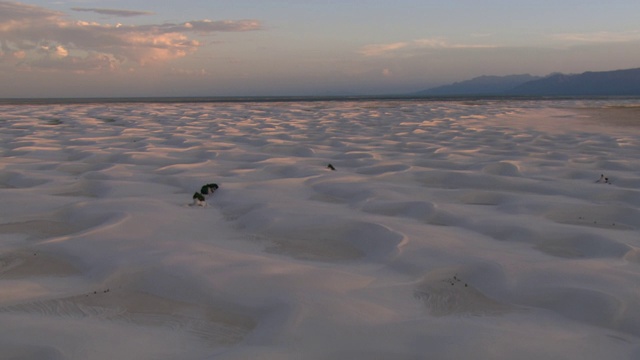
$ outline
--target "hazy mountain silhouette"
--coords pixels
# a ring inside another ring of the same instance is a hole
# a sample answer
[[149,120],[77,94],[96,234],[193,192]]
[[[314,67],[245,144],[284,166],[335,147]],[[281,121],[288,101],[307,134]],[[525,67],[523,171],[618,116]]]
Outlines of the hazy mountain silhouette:
[[556,73],[542,78],[529,75],[492,76],[482,76],[470,80],[425,90],[417,93],[418,95],[431,96],[479,95],[528,96],[633,96],[640,95],[640,68],[600,72],[587,72],[580,74],[566,74]]
[[480,76],[473,79],[433,88],[421,91],[417,93],[418,95],[433,96],[475,95],[502,95],[506,92],[530,81],[541,79],[541,77],[532,76],[528,74],[522,74],[520,75],[496,76]]
[[509,90],[509,94],[518,95],[566,96],[589,95],[601,95],[605,96],[628,95],[640,95],[640,68],[632,69],[601,72],[587,72],[576,75],[554,74],[538,80],[527,82]]

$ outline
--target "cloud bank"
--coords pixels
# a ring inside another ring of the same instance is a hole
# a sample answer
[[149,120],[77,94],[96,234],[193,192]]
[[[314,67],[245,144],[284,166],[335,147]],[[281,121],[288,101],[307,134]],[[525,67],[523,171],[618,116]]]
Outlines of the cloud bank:
[[[14,2],[0,1],[0,63],[12,64],[23,70],[41,69],[80,72],[112,71],[125,67],[129,68],[167,61],[186,56],[196,51],[202,45],[198,41],[190,37],[196,35],[203,36],[218,32],[242,32],[262,29],[258,20],[198,20],[177,24],[160,24],[138,25],[104,24],[93,22],[70,20],[66,14],[41,7]],[[80,11],[106,12],[111,15],[128,16],[140,15],[149,13],[114,10],[84,9]]]

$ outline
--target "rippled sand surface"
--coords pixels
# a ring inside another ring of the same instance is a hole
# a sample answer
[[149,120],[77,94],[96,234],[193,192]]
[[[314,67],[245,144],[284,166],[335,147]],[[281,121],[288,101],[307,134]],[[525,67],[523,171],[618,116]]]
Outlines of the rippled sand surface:
[[[635,121],[638,105],[631,100],[501,101],[355,101],[232,103],[143,103],[7,105],[0,106],[0,301],[0,353],[19,359],[421,359],[634,359],[640,357],[640,128]],[[211,182],[220,185],[203,206],[193,206],[192,194]]]

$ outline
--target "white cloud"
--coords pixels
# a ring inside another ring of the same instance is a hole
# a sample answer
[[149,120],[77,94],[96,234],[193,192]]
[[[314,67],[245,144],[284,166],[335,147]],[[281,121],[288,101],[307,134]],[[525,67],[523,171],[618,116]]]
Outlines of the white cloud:
[[[24,69],[41,68],[82,72],[112,70],[119,69],[125,62],[130,69],[134,64],[143,65],[167,61],[186,56],[196,51],[201,45],[198,41],[190,38],[189,33],[204,35],[217,32],[241,32],[261,29],[261,25],[257,20],[221,21],[199,20],[178,24],[155,24],[138,26],[117,24],[113,25],[82,21],[71,21],[62,13],[35,6],[12,2],[0,1],[0,62],[8,63],[12,62]],[[87,9],[93,11],[99,9]]]
[[54,45],[52,46],[45,43],[44,43],[39,46],[38,52],[48,57],[53,58],[62,58],[66,57],[70,54],[69,53],[63,46],[59,45]]
[[551,36],[554,40],[571,43],[598,43],[627,42],[640,40],[640,31],[611,32],[601,31],[603,32],[579,33],[565,33],[555,34]]
[[472,44],[452,43],[445,38],[437,37],[432,38],[418,39],[412,41],[383,44],[378,44],[366,45],[359,50],[360,54],[371,57],[376,56],[393,56],[400,55],[427,49],[470,49],[495,48],[499,47],[495,45],[479,44]]
[[359,52],[366,56],[378,56],[397,51],[398,50],[406,48],[409,44],[405,42],[395,42],[397,43],[381,44],[377,44],[367,45],[361,48]]

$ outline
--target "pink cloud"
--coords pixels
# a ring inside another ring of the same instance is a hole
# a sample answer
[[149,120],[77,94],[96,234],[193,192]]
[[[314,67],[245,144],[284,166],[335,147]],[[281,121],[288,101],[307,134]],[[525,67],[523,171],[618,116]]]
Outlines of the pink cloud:
[[[62,13],[35,6],[12,2],[0,1],[0,62],[17,64],[24,69],[44,69],[74,71],[80,72],[114,70],[119,69],[124,63],[144,65],[168,61],[193,54],[202,44],[188,36],[191,32],[203,35],[219,32],[241,32],[261,29],[261,24],[256,20],[221,21],[199,20],[177,24],[125,25],[113,25],[82,21],[71,21]],[[21,54],[20,58],[11,54]]]

